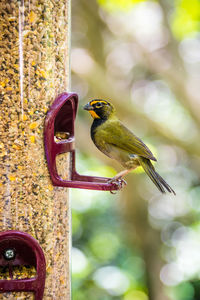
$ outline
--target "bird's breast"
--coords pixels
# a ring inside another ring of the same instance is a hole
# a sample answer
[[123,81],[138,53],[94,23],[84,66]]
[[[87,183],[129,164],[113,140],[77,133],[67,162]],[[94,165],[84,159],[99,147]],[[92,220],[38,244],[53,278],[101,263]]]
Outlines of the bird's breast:
[[94,120],[91,127],[91,138],[96,145],[96,139],[97,135],[101,134],[101,130],[102,124],[104,124],[106,120],[98,119],[94,119]]

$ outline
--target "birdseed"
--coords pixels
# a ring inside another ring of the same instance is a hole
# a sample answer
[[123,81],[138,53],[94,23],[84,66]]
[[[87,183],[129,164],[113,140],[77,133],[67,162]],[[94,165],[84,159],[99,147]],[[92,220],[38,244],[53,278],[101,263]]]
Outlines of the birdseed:
[[[0,231],[15,230],[27,232],[38,241],[44,252],[47,266],[44,299],[70,299],[69,268],[69,217],[68,194],[67,189],[52,186],[47,167],[43,144],[43,127],[46,114],[55,97],[68,89],[69,64],[68,33],[68,11],[69,0],[0,0],[0,47],[1,51],[0,60],[0,168],[1,175],[0,180]],[[0,293],[0,299],[35,299],[32,293],[16,292],[14,293]],[[68,175],[69,159],[68,154],[64,154],[57,161],[59,171],[66,179]],[[32,277],[34,273],[32,268],[18,267],[16,274],[17,278]],[[0,279],[8,275],[0,266]]]

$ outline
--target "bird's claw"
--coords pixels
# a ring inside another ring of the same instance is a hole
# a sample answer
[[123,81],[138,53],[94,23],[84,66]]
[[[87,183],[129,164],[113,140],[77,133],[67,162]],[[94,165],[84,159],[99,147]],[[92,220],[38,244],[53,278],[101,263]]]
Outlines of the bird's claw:
[[[120,178],[110,178],[112,179],[108,180],[108,183],[113,184],[115,184],[117,186],[117,190],[121,190],[127,183],[124,179]],[[111,189],[110,193],[112,194],[116,194],[116,191],[112,191]]]

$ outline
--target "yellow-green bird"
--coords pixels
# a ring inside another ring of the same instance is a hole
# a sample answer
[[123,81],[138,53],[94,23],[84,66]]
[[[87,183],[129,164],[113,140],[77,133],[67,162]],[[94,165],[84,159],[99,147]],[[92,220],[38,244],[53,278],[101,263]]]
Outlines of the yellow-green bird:
[[117,118],[115,109],[113,105],[109,102],[101,99],[92,100],[84,106],[84,109],[88,111],[94,119],[91,128],[91,137],[94,143],[99,150],[109,157],[118,161],[125,169],[112,178],[111,182],[116,182],[132,170],[138,167],[138,166],[142,166],[146,173],[161,192],[164,193],[167,191],[171,193],[175,194],[174,190],[170,187],[162,177],[156,172],[154,167],[151,162],[151,160],[156,161],[156,159],[152,153],[146,145],[141,140],[122,124],[120,120]]

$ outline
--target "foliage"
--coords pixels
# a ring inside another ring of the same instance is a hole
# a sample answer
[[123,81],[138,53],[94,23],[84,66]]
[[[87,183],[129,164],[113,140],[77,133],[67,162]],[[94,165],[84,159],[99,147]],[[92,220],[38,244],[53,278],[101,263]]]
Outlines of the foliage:
[[200,29],[200,21],[199,23],[200,17],[200,2],[197,0],[188,1],[186,0],[176,0],[175,3],[175,7],[174,12],[172,18],[172,29],[175,35],[178,39],[182,39],[188,36],[188,35],[192,35],[197,34]]
[[[74,264],[72,266],[73,276],[73,286],[74,294],[73,299],[114,299],[121,299],[121,295],[125,295],[125,299],[131,299],[129,295],[138,294],[138,299],[148,299],[143,290],[145,286],[145,269],[144,262],[138,249],[132,250],[128,243],[123,231],[123,220],[120,215],[118,206],[116,206],[116,200],[119,206],[119,199],[108,193],[100,192],[96,192],[75,190],[73,194],[72,210],[73,208],[72,221],[73,245],[72,254]],[[85,155],[79,155],[78,159],[82,169],[82,172],[94,175],[94,171],[88,170],[88,166],[91,166],[91,159]],[[104,176],[109,176],[111,171],[104,166],[103,172],[99,170],[102,168],[101,163],[93,159],[92,169],[97,170],[99,175]]]
[[104,98],[112,101],[116,107],[120,117],[132,131],[144,140],[158,159],[155,167],[176,191],[177,196],[160,195],[143,172],[139,169],[127,176],[128,186],[115,196],[105,192],[74,190],[72,195],[73,259],[73,300],[97,299],[102,300],[120,299],[125,300],[199,300],[200,288],[199,278],[200,270],[200,245],[199,241],[200,227],[199,219],[200,215],[200,145],[199,141],[200,119],[199,73],[200,61],[200,42],[199,38],[200,4],[199,0],[119,1],[73,0],[72,5],[72,87],[79,95],[81,104],[79,110],[76,127],[76,140],[79,151],[78,160],[78,171],[85,174],[112,177],[119,168],[118,164],[104,157],[93,145],[89,136],[91,121],[81,107],[91,98]]
[[110,12],[119,11],[119,10],[126,11],[130,10],[135,4],[141,2],[145,0],[125,0],[127,1],[121,0],[107,0],[109,1],[103,0],[98,0],[98,3],[105,9]]

